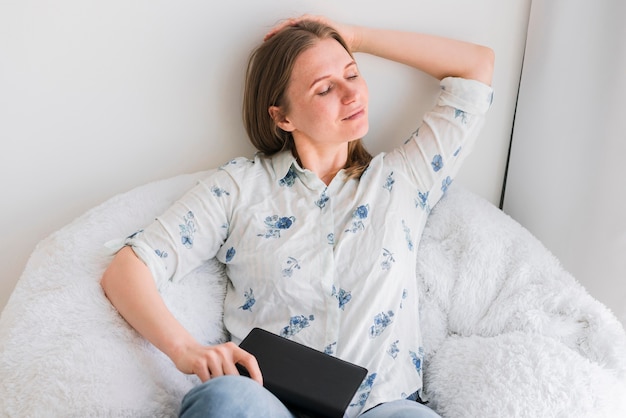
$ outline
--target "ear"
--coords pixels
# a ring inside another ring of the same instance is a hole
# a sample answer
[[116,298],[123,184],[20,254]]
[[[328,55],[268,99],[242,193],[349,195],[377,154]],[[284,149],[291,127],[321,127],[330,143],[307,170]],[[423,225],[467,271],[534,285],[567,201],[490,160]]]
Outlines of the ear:
[[282,130],[287,132],[291,132],[295,129],[289,120],[287,119],[279,106],[269,106],[268,111],[275,124]]

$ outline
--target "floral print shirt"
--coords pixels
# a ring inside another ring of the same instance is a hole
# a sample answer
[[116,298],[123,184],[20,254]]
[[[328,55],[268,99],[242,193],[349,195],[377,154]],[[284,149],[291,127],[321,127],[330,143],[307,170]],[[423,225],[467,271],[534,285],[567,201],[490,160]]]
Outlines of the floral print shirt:
[[416,269],[417,248],[428,214],[445,192],[476,138],[492,99],[492,88],[478,82],[456,78],[441,80],[441,90],[435,107],[424,116],[422,125],[398,149],[375,156],[360,179],[349,179],[341,170],[327,186],[314,173],[301,167],[288,151],[270,157],[238,158],[213,171],[145,229],[130,236],[126,241],[150,268],[157,283],[181,278],[213,256],[225,264],[229,280],[225,302],[224,323],[234,342],[239,342],[254,327],[259,327],[367,368],[369,372],[346,412],[346,416],[353,416],[382,402],[405,398],[421,389],[424,357],[419,321]]

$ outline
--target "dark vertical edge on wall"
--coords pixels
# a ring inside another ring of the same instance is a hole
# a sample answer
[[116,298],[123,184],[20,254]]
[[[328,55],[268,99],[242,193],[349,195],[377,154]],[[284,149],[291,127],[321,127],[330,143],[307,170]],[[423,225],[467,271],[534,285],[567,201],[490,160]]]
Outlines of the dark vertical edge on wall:
[[[513,139],[515,128],[515,121],[517,112],[517,108],[519,99],[519,94],[521,82],[521,70],[520,72],[520,78],[518,84],[517,93],[514,111],[512,120],[511,131],[509,140],[509,144],[506,161],[501,191],[501,195],[499,204],[499,208],[502,210],[503,208],[506,190],[510,161],[513,143]],[[522,61],[522,71],[523,69],[523,59]]]
[[520,92],[525,58],[526,54],[528,35],[528,31],[530,23],[530,18],[532,6],[532,0],[531,1],[528,11],[526,36],[524,48],[524,54],[522,58],[519,75],[517,92],[511,127],[508,152],[507,155],[506,162],[501,191],[501,195],[499,204],[499,208],[503,211],[509,169],[513,143],[513,139],[515,130],[515,123],[519,101]]

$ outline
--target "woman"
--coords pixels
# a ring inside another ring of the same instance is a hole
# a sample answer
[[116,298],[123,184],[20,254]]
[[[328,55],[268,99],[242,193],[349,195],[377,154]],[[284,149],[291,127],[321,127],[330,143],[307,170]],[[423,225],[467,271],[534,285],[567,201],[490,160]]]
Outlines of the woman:
[[[246,78],[243,116],[250,139],[260,152],[253,160],[239,158],[228,163],[194,187],[153,224],[128,238],[105,272],[101,283],[109,299],[131,325],[171,359],[181,372],[198,375],[202,383],[184,398],[180,416],[254,416],[291,417],[292,413],[260,385],[264,381],[254,357],[236,345],[255,325],[362,366],[370,372],[346,412],[348,416],[438,416],[416,400],[421,393],[423,353],[419,328],[415,254],[428,213],[444,193],[476,137],[491,101],[492,51],[486,47],[429,35],[336,24],[320,16],[303,16],[276,25],[251,57]],[[414,67],[442,80],[438,103],[401,148],[372,158],[359,140],[368,132],[368,90],[352,54],[358,50]],[[214,256],[224,263],[229,279],[223,320],[234,341],[209,347],[198,343],[173,317],[158,294],[159,283],[176,280]],[[251,379],[239,376],[236,363],[248,369]]]

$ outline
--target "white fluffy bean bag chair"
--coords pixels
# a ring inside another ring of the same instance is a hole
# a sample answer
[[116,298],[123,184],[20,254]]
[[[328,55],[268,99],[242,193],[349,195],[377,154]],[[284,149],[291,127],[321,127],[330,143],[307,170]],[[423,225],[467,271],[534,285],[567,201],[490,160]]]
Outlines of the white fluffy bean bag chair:
[[[592,298],[530,233],[491,204],[459,186],[454,186],[432,212],[418,254],[418,278],[422,289],[421,320],[426,345],[425,388],[432,407],[444,417],[599,417],[626,418],[626,335],[621,324],[606,307]],[[177,371],[170,360],[132,330],[109,303],[99,285],[99,278],[112,257],[104,245],[109,240],[123,237],[149,222],[205,173],[196,173],[151,183],[112,198],[45,239],[36,247],[0,319],[0,416],[13,417],[176,417],[182,396],[200,381]],[[163,290],[165,301],[184,325],[203,343],[215,343],[227,337],[222,327],[221,314],[226,280],[220,265],[213,261]]]

